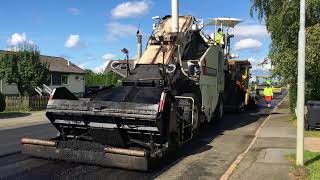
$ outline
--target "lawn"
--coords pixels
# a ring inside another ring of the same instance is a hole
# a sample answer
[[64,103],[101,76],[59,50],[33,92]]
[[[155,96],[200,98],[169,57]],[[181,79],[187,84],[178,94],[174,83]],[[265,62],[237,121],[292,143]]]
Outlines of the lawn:
[[289,156],[289,161],[291,162],[292,166],[291,171],[291,175],[295,178],[299,179],[318,180],[320,179],[320,153],[316,153],[307,151],[306,150],[304,154],[305,162],[305,167],[299,167],[295,166],[295,155],[293,154]]
[[306,136],[304,137],[320,137],[320,131],[305,131],[304,135]]

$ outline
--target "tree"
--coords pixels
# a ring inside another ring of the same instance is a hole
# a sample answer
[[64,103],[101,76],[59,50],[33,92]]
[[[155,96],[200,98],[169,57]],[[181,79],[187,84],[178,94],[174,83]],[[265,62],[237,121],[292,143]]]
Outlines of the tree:
[[[252,4],[251,13],[252,17],[256,13],[260,21],[265,21],[267,29],[271,36],[272,44],[271,44],[269,56],[272,61],[273,67],[274,65],[273,74],[282,76],[290,86],[290,106],[293,111],[296,101],[297,66],[298,48],[299,18],[300,0],[251,0]],[[306,100],[311,99],[320,99],[320,95],[318,90],[320,87],[319,80],[320,71],[317,63],[320,59],[318,52],[320,43],[319,39],[320,9],[320,0],[307,0],[306,21],[307,34],[306,79]]]
[[34,45],[23,43],[16,48],[17,52],[6,52],[0,56],[0,78],[10,84],[15,83],[21,96],[26,93],[30,93],[35,86],[39,86],[43,84],[48,80],[49,76],[49,66],[45,63],[40,62],[40,53],[37,47]]
[[85,70],[86,72],[85,78],[86,84],[86,86],[113,86],[117,84],[117,80],[118,81],[114,72],[102,73],[94,73],[93,71],[89,70]]

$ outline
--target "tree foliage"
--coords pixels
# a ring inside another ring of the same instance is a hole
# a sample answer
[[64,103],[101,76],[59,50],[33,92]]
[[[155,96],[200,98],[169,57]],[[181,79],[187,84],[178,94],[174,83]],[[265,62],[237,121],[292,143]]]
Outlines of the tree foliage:
[[112,86],[117,84],[117,78],[114,72],[102,73],[94,73],[94,72],[90,70],[86,70],[85,80],[86,82],[86,86]]
[[4,111],[6,107],[5,97],[1,92],[0,95],[0,112],[3,112]]
[[47,64],[40,62],[40,53],[36,46],[27,44],[20,45],[16,52],[6,52],[0,56],[0,78],[10,84],[15,83],[21,96],[26,93],[30,94],[35,86],[39,86],[43,84],[48,80],[49,76],[49,67]]
[[[251,12],[252,17],[255,12],[259,20],[266,22],[267,29],[271,36],[272,44],[271,44],[269,56],[272,61],[272,65],[274,66],[273,73],[275,75],[279,75],[286,79],[287,83],[291,85],[291,97],[294,97],[296,92],[297,74],[298,43],[298,42],[300,11],[300,0],[251,0],[252,5]],[[320,71],[319,66],[320,58],[319,53],[320,35],[319,37],[320,29],[320,0],[306,0],[306,26],[307,30],[306,69],[306,81],[307,89],[306,91],[307,99],[320,99],[319,82]],[[294,107],[295,99],[291,99],[291,106]]]
[[320,23],[316,25],[308,28],[307,31],[307,38],[306,57],[307,62],[306,71],[306,91],[307,99],[320,99]]

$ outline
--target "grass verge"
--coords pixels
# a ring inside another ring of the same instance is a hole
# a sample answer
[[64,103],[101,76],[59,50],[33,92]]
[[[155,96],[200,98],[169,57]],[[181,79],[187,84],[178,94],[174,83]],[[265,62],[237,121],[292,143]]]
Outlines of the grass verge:
[[288,158],[291,164],[290,172],[290,176],[294,179],[305,180],[319,180],[320,178],[320,153],[311,152],[309,151],[305,151],[304,153],[305,165],[304,167],[300,167],[295,165],[295,154],[292,154],[288,156]]
[[[304,131],[304,136],[307,137],[320,137],[320,131]],[[293,126],[296,127],[297,127],[297,120],[295,116],[293,115],[290,121]]]

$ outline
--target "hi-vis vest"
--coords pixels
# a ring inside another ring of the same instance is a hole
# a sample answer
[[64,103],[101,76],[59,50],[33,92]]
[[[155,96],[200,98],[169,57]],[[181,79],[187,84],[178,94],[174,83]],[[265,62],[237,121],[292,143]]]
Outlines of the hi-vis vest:
[[273,96],[273,89],[270,87],[266,87],[264,90],[264,96]]
[[217,34],[215,38],[215,42],[220,45],[223,45],[224,43],[224,36],[223,32],[221,32]]

